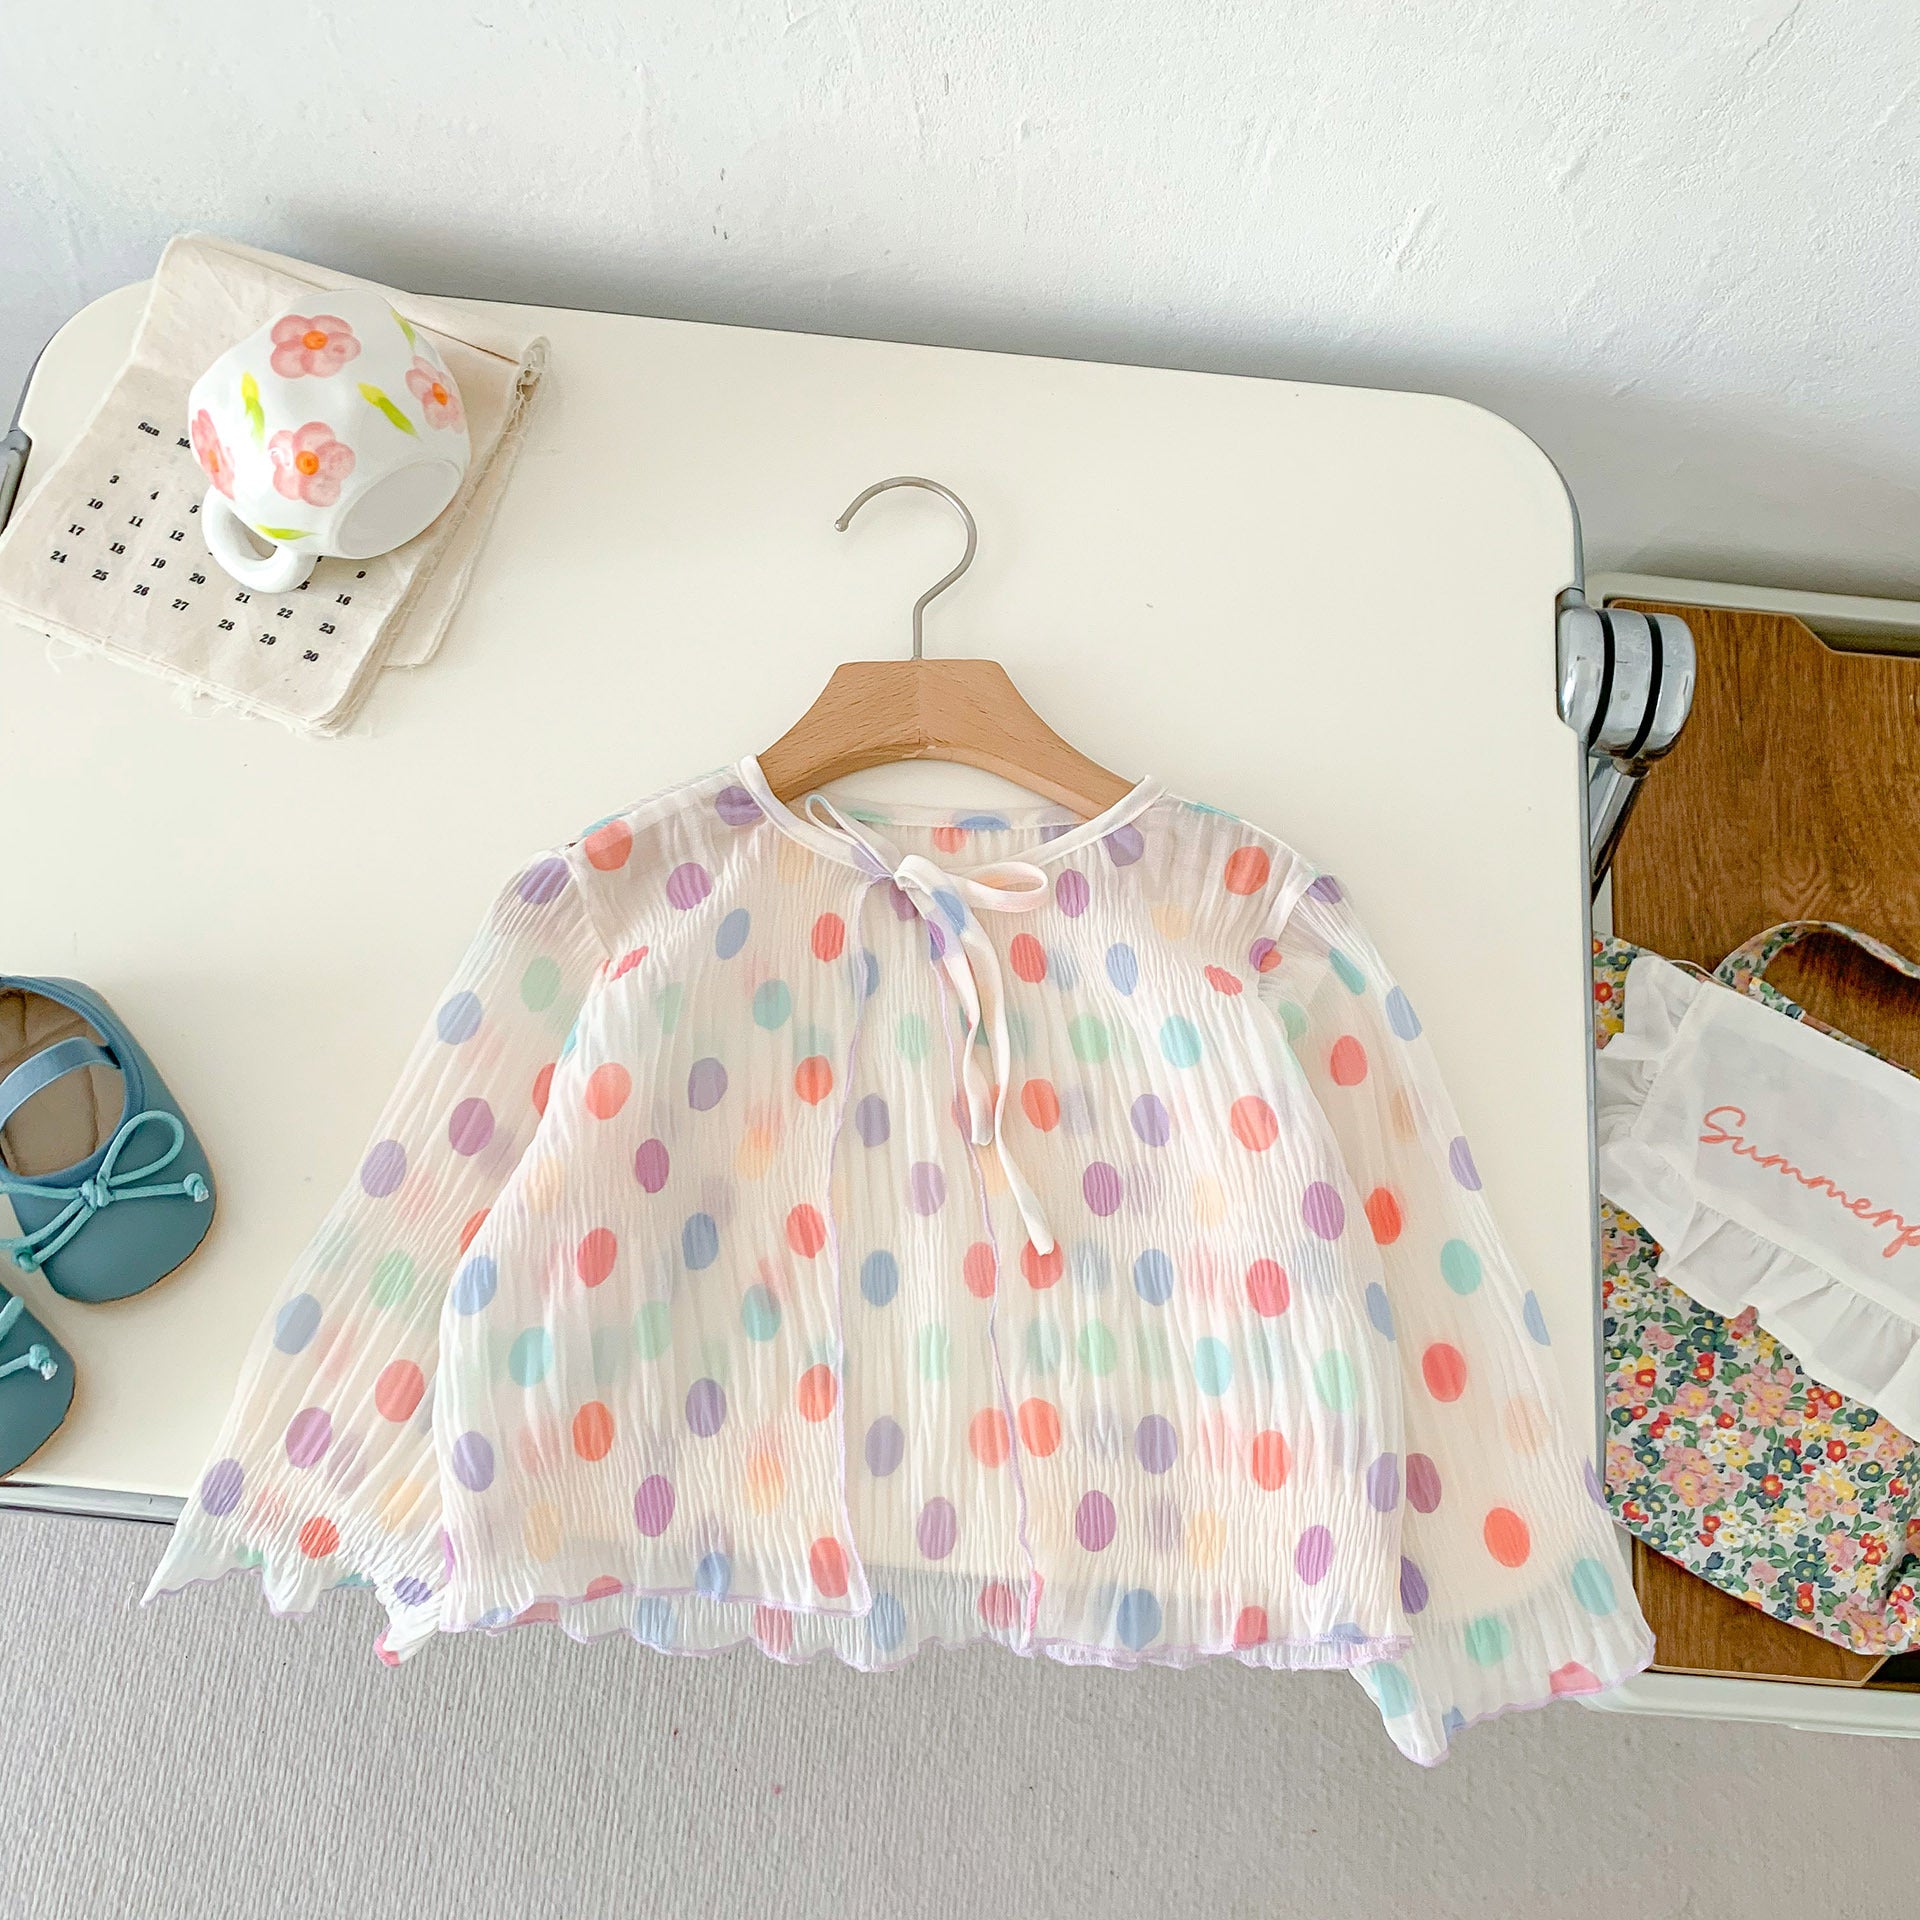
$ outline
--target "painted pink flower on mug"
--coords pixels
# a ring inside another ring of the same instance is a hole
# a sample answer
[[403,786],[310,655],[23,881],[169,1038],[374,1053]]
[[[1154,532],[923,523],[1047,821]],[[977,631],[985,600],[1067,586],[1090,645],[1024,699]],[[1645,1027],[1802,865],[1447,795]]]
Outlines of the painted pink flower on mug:
[[277,492],[288,498],[323,507],[332,505],[339,497],[342,482],[352,471],[356,460],[352,449],[336,438],[330,426],[315,420],[296,429],[273,434],[268,450],[274,466],[273,483]]
[[460,396],[451,376],[435,366],[423,357],[416,356],[406,376],[406,384],[422,408],[426,422],[431,427],[458,431],[464,426],[464,410]]
[[234,470],[227,449],[220,439],[211,415],[203,408],[195,414],[190,427],[192,449],[198,462],[216,488],[230,500],[234,495]]
[[272,325],[270,363],[274,373],[284,378],[331,375],[361,352],[361,344],[346,321],[328,313],[310,317],[289,313]]

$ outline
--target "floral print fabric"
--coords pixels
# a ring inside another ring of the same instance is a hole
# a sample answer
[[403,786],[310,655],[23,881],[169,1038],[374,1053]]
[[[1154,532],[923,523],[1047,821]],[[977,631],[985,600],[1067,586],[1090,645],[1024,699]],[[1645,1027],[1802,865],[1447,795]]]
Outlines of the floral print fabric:
[[1142,785],[1093,823],[1041,809],[972,814],[780,804],[750,760],[625,812],[514,877],[434,1015],[359,1169],[262,1329],[216,1451],[153,1583],[157,1591],[257,1565],[272,1606],[301,1609],[342,1579],[370,1584],[389,1615],[382,1649],[398,1659],[438,1632],[540,1624],[694,1653],[736,1646],[890,1668],[926,1645],[980,1640],[1065,1661],[1348,1668],[1405,1752],[1429,1762],[1472,1720],[1611,1684],[1650,1657],[1593,1470],[1553,1403],[1546,1315],[1509,1262],[1412,1007],[1331,880],[1247,824]]
[[[1920,1450],[1873,1410],[1809,1379],[1791,1354],[1757,1325],[1753,1309],[1729,1320],[1700,1306],[1654,1272],[1660,1248],[1637,1221],[1602,1199],[1604,1329],[1608,1374],[1607,1487],[1620,1522],[1655,1550],[1749,1604],[1860,1654],[1892,1654],[1919,1645]],[[1810,1020],[1803,1010],[1759,978],[1769,960],[1806,928],[1773,929],[1733,954],[1717,976],[1791,1019]],[[1594,945],[1595,1042],[1602,1046],[1622,1028],[1626,973],[1640,950],[1608,939]]]

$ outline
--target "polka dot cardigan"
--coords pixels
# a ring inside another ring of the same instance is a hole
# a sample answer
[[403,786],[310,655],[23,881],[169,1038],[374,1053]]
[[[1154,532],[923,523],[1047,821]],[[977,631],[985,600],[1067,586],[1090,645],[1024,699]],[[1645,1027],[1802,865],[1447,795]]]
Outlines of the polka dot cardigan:
[[156,1593],[253,1567],[274,1609],[305,1610],[330,1585],[371,1586],[388,1615],[379,1650],[396,1662],[439,1632],[545,1624],[582,1639],[616,1631],[676,1653],[731,1648],[886,1669],[926,1646],[981,1640],[1070,1662],[1351,1669],[1405,1753],[1431,1763],[1466,1723],[1616,1682],[1651,1654],[1587,1460],[1555,1410],[1544,1315],[1504,1251],[1412,1008],[1328,878],[1247,824],[1144,783],[1091,823],[1045,809],[968,815],[777,801],[751,760],[659,795],[527,867],[503,892],[427,1028],[361,1162],[260,1333],[217,1446],[152,1584]]

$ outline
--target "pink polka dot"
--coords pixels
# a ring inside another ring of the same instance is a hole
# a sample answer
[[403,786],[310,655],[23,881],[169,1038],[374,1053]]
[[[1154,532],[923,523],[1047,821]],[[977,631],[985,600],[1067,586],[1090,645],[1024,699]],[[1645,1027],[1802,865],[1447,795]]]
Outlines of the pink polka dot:
[[471,1157],[484,1149],[493,1136],[495,1122],[491,1107],[484,1098],[473,1096],[458,1102],[449,1118],[448,1137],[452,1150],[465,1157]]
[[384,1419],[396,1423],[405,1421],[413,1415],[424,1395],[425,1381],[421,1369],[411,1361],[402,1359],[391,1362],[380,1374],[375,1384],[374,1395],[376,1409]]
[[691,910],[707,898],[712,888],[712,879],[706,868],[697,862],[687,862],[678,866],[669,874],[666,886],[666,895],[670,904],[681,911]]
[[1302,1216],[1308,1228],[1320,1238],[1328,1240],[1337,1239],[1345,1228],[1345,1206],[1337,1190],[1328,1182],[1316,1181],[1308,1186],[1302,1199]]
[[1068,917],[1079,917],[1089,904],[1090,888],[1085,875],[1076,869],[1067,868],[1060,873],[1055,884],[1055,900],[1061,912]]
[[1113,1540],[1117,1526],[1117,1517],[1112,1501],[1103,1491],[1095,1490],[1085,1493],[1077,1506],[1074,1524],[1076,1539],[1087,1552],[1102,1552]]
[[1118,1210],[1124,1194],[1120,1173],[1110,1163],[1095,1161],[1088,1166],[1083,1175],[1083,1196],[1088,1207],[1097,1217],[1108,1217]]
[[963,1278],[968,1290],[974,1297],[982,1299],[990,1298],[995,1293],[997,1270],[997,1257],[993,1245],[986,1241],[978,1241],[969,1246],[963,1258]]
[[1255,1311],[1265,1317],[1274,1317],[1286,1311],[1290,1301],[1290,1288],[1287,1275],[1279,1263],[1269,1258],[1256,1259],[1248,1268],[1245,1278],[1247,1296]]
[[1012,1587],[1004,1581],[992,1581],[984,1585],[978,1598],[978,1612],[983,1623],[992,1631],[1005,1631],[1011,1628],[1018,1617],[1019,1607],[1018,1599]]
[[837,1540],[830,1537],[820,1537],[813,1542],[809,1551],[809,1568],[815,1587],[825,1598],[842,1598],[848,1591],[848,1565],[845,1551]]
[[1422,1356],[1422,1372],[1427,1389],[1434,1399],[1446,1403],[1457,1401],[1466,1389],[1468,1372],[1466,1360],[1457,1348],[1446,1342],[1435,1342],[1428,1346]]
[[1242,983],[1237,976],[1215,965],[1208,965],[1203,972],[1208,983],[1215,991],[1228,996],[1235,996],[1243,991]]
[[783,1610],[764,1606],[755,1606],[752,1617],[754,1638],[767,1652],[776,1656],[783,1656],[791,1650],[794,1632],[792,1616]]
[[1429,1456],[1419,1453],[1409,1453],[1405,1463],[1405,1491],[1409,1503],[1416,1511],[1425,1514],[1434,1512],[1442,1501],[1442,1481],[1436,1464]]

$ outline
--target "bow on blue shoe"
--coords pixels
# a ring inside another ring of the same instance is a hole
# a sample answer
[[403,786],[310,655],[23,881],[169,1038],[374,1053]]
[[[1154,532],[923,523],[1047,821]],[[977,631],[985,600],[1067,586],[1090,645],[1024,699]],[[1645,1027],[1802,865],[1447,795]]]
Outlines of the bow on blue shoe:
[[[59,1209],[32,1232],[0,1242],[21,1270],[35,1271],[67,1245],[97,1213],[114,1203],[131,1200],[182,1197],[203,1204],[211,1197],[208,1183],[197,1172],[163,1184],[140,1184],[165,1171],[181,1155],[187,1137],[183,1122],[170,1112],[148,1108],[123,1122],[107,1146],[96,1173],[70,1187],[23,1180],[0,1171],[0,1192],[55,1204]],[[171,1142],[165,1150],[139,1167],[121,1169],[117,1162],[138,1128],[155,1122],[171,1132]]]

